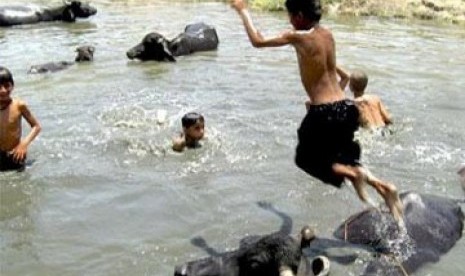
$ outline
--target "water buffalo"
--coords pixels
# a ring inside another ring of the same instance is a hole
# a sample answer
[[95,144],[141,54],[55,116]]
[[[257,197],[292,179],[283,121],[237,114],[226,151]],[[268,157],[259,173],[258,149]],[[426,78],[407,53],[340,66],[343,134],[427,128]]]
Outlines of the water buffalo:
[[127,51],[127,57],[130,59],[138,59],[144,61],[150,60],[161,61],[167,61],[174,62],[176,56],[188,55],[195,52],[213,50],[217,49],[219,41],[215,28],[204,23],[203,22],[187,25],[183,33],[180,34],[173,39],[169,40],[159,33],[153,32],[146,35],[141,42]]
[[51,62],[43,64],[31,66],[28,72],[33,74],[38,73],[56,72],[67,68],[72,65],[76,62],[80,62],[93,61],[93,54],[96,49],[92,46],[81,46],[76,49],[77,54],[75,58],[75,62],[69,61]]
[[69,2],[65,2],[61,6],[50,8],[33,5],[16,5],[0,6],[0,26],[4,27],[8,26],[24,24],[32,24],[44,21],[57,21],[74,22],[78,18],[86,18],[97,13],[96,9],[88,4],[77,1],[71,1]]
[[174,276],[256,276],[260,275],[273,276],[290,276],[297,275],[301,276],[320,275],[327,275],[329,266],[328,260],[323,256],[317,257],[311,262],[302,254],[302,249],[310,244],[314,237],[313,231],[307,226],[302,229],[300,242],[291,237],[290,233],[292,229],[292,221],[289,216],[277,210],[268,203],[259,203],[260,207],[267,209],[275,213],[282,218],[283,222],[280,230],[274,233],[262,236],[253,236],[242,239],[240,243],[239,249],[227,252],[220,253],[208,246],[202,238],[197,238],[193,239],[192,243],[205,249],[210,255],[210,257],[192,261],[175,268]]
[[342,224],[334,233],[335,237],[342,239],[354,244],[362,244],[372,247],[378,253],[378,257],[368,263],[362,275],[408,275],[427,263],[439,261],[441,255],[449,251],[462,236],[464,215],[459,205],[460,201],[437,196],[407,192],[400,195],[404,208],[405,230],[400,229],[388,212],[382,212],[377,209],[368,209],[351,217]]

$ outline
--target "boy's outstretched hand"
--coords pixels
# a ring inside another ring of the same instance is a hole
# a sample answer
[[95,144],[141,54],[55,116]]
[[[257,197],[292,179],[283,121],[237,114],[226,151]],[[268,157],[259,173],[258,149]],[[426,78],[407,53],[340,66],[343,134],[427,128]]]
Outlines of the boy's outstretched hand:
[[230,3],[233,8],[238,12],[248,7],[247,6],[247,5],[244,0],[230,0]]

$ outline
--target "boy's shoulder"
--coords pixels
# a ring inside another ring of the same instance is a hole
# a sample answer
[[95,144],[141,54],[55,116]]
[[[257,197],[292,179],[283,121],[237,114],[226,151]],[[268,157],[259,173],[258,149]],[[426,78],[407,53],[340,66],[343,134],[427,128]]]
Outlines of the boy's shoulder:
[[26,105],[26,103],[23,99],[19,98],[13,98],[12,100],[12,104],[16,105],[17,106]]
[[16,109],[21,110],[25,107],[27,107],[27,103],[23,100],[19,98],[14,98],[13,100],[12,98],[11,106]]

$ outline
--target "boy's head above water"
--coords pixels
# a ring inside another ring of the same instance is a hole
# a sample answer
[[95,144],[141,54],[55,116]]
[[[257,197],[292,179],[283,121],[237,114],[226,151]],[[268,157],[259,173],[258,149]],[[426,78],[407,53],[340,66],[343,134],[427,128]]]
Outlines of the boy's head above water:
[[14,82],[13,77],[11,73],[7,68],[0,66],[0,104],[3,103],[8,104],[11,100],[10,95],[12,91],[14,86]]
[[14,85],[14,82],[12,74],[8,69],[2,66],[0,66],[0,85],[3,85],[9,83],[12,85]]
[[363,95],[368,83],[368,77],[365,72],[364,72],[360,70],[355,70],[351,73],[349,83],[350,90],[354,93],[355,96],[359,96]]
[[187,147],[191,142],[193,143],[197,142],[197,141],[202,139],[204,135],[205,122],[204,118],[201,114],[194,112],[189,112],[184,115],[181,120],[184,134],[185,136]]

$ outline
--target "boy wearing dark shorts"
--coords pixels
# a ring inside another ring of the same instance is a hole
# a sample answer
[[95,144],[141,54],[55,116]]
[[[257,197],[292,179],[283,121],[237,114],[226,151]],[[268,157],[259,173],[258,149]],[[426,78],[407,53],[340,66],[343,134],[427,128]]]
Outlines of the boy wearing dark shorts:
[[294,29],[285,31],[276,37],[265,38],[255,27],[249,14],[244,0],[230,0],[232,6],[239,14],[249,39],[254,47],[275,47],[291,45],[295,48],[302,83],[309,98],[308,111],[298,131],[299,142],[296,151],[296,164],[304,171],[326,183],[339,187],[345,179],[349,179],[361,200],[367,203],[368,197],[364,187],[365,182],[371,185],[382,196],[395,219],[402,222],[402,205],[395,186],[374,177],[364,168],[359,164],[360,148],[353,140],[354,134],[358,127],[358,111],[352,100],[346,99],[337,79],[337,71],[335,51],[335,43],[331,32],[318,24],[321,17],[321,6],[319,0],[286,0],[285,4],[287,9],[290,21]]
[[[11,98],[11,94],[14,88],[14,82],[12,74],[7,68],[0,66],[0,171],[15,170],[23,170],[29,145],[35,138],[40,133],[41,127],[38,121],[30,111],[26,103],[23,100]],[[31,127],[29,134],[22,139],[22,117],[26,120]]]

